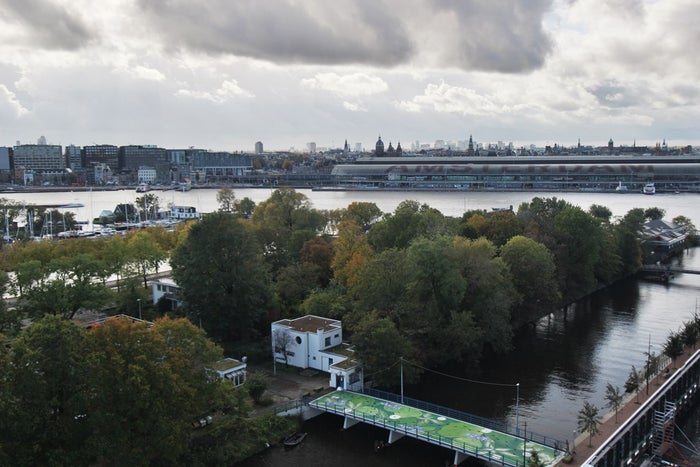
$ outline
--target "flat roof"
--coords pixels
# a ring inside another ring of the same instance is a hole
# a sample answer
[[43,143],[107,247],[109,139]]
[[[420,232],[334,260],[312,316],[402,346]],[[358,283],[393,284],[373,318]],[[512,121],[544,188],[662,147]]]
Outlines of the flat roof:
[[211,369],[222,372],[228,370],[244,365],[244,363],[232,358],[225,358],[218,361],[211,365]]
[[340,329],[342,323],[338,320],[325,318],[313,315],[308,315],[302,317],[290,320],[291,319],[285,319],[272,323],[289,327],[291,329],[300,332],[315,332],[319,329],[323,329],[323,331],[331,331],[336,329]]

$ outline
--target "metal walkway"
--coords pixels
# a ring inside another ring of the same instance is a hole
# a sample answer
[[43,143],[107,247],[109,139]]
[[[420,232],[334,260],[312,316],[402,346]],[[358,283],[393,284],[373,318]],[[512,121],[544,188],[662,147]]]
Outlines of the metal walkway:
[[[539,443],[525,437],[516,436],[481,425],[397,402],[356,392],[338,390],[307,403],[309,407],[321,411],[340,415],[344,417],[344,429],[361,422],[388,429],[389,433],[388,443],[391,444],[402,437],[408,436],[455,451],[454,464],[457,465],[468,457],[475,457],[499,465],[515,467],[521,467],[527,464],[532,452],[536,451],[539,459],[547,465],[554,465],[563,455],[562,451],[554,447]],[[559,443],[550,439],[555,444]]]

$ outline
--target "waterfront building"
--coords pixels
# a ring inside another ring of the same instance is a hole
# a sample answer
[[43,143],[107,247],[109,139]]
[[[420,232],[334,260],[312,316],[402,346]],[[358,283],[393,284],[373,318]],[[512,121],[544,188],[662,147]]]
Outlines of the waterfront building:
[[244,176],[250,173],[253,168],[253,157],[248,154],[237,154],[226,152],[211,152],[203,150],[190,150],[188,152],[191,165],[193,178],[199,183],[206,182],[210,182],[231,181],[238,177]]
[[14,168],[22,168],[25,170],[31,170],[37,173],[62,173],[65,168],[65,160],[62,151],[61,145],[35,144],[15,145],[13,152],[13,162]]
[[524,156],[452,156],[439,154],[429,155],[405,154],[401,157],[384,157],[370,156],[360,157],[352,163],[336,164],[332,170],[331,181],[335,186],[357,186],[357,180],[362,180],[363,187],[413,189],[454,190],[499,190],[528,191],[532,190],[555,191],[615,191],[620,184],[626,186],[628,192],[641,192],[645,184],[654,183],[657,192],[700,192],[700,154],[668,154],[641,156],[632,154],[618,155],[552,155]]
[[166,149],[155,146],[144,145],[140,146],[134,145],[128,146],[121,146],[118,151],[119,169],[130,177],[132,182],[141,181],[146,181],[139,173],[139,167],[149,167],[155,170],[155,175],[152,181],[164,181],[169,180],[170,170],[170,165]]
[[157,179],[157,172],[155,168],[146,166],[140,166],[137,171],[137,178],[139,183],[145,184],[149,184],[154,183]]
[[172,206],[170,212],[170,219],[182,220],[199,219],[201,218],[201,214],[197,212],[196,208],[191,206]]
[[167,159],[170,164],[170,171],[168,179],[169,182],[183,181],[191,178],[192,170],[188,155],[188,151],[184,149],[166,149]]
[[93,145],[83,146],[82,151],[82,166],[87,167],[91,167],[100,164],[104,164],[110,167],[111,171],[117,171],[119,167],[118,159],[119,155],[119,148],[114,145],[101,144],[103,145]]
[[80,147],[72,144],[65,147],[66,167],[72,170],[79,169],[83,167],[82,158],[82,151]]

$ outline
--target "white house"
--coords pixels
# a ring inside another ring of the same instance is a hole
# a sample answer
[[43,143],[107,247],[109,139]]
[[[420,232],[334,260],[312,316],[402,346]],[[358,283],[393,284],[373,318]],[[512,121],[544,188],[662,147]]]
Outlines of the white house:
[[225,358],[216,362],[212,367],[212,370],[216,371],[220,377],[231,381],[234,387],[240,386],[245,382],[247,375],[247,368],[246,357],[242,357],[241,361],[231,358]]
[[197,211],[195,207],[187,206],[172,206],[170,213],[170,219],[198,219],[202,216]]
[[180,306],[181,302],[179,298],[180,288],[172,278],[163,278],[159,279],[154,279],[150,281],[151,286],[153,303],[156,304],[160,299],[164,298],[170,302],[170,310],[174,310]]
[[284,319],[271,323],[272,348],[273,356],[276,363],[281,363],[300,368],[312,368],[330,373],[330,386],[346,389],[359,389],[363,383],[362,368],[352,358],[352,348],[342,343],[342,321],[312,315],[308,315],[294,319]]

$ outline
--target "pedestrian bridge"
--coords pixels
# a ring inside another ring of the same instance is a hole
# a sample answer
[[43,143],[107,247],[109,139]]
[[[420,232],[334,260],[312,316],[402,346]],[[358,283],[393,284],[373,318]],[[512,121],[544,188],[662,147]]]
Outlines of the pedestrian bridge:
[[[526,466],[533,450],[537,452],[537,457],[547,465],[553,465],[561,459],[564,453],[559,449],[560,443],[556,440],[525,432],[523,436],[518,436],[492,428],[493,424],[506,425],[434,406],[438,411],[432,411],[417,407],[414,400],[408,405],[384,398],[356,392],[337,390],[307,403],[309,407],[316,410],[340,415],[344,417],[344,429],[361,422],[384,428],[389,430],[388,445],[403,437],[407,436],[450,449],[454,452],[454,465],[458,464],[470,456],[498,465],[519,467]],[[463,420],[464,416],[479,420],[469,421]],[[452,413],[440,413],[447,411]]]

